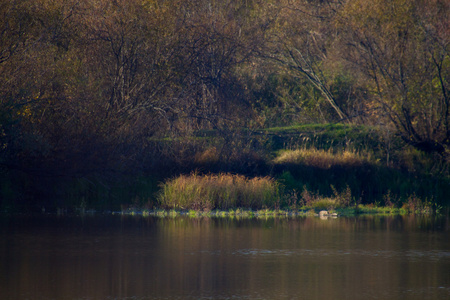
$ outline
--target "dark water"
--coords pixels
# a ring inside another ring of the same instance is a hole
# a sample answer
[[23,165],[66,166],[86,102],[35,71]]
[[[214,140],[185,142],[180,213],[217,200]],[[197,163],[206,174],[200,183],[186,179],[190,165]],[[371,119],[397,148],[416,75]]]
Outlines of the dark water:
[[0,217],[0,299],[450,299],[450,224],[447,218],[390,217],[367,217],[321,220],[317,218],[250,220],[169,218],[105,216],[75,217],[40,216],[36,217]]

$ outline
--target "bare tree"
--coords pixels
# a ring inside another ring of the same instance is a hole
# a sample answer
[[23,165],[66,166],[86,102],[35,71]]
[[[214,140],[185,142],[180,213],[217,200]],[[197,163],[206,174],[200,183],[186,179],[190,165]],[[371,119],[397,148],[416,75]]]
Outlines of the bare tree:
[[348,30],[346,58],[354,64],[369,80],[368,90],[372,89],[379,107],[390,119],[406,142],[424,151],[443,153],[450,144],[449,117],[449,92],[450,30],[448,18],[449,5],[447,1],[434,0],[400,1],[388,1],[381,0],[368,3],[364,1],[349,1],[340,14],[342,26]]
[[289,71],[292,76],[306,78],[314,87],[320,91],[324,98],[335,112],[341,121],[348,121],[348,115],[337,100],[331,89],[331,81],[329,77],[325,72],[324,63],[328,58],[331,45],[336,37],[336,35],[333,31],[333,24],[337,9],[340,5],[327,0],[323,3],[318,3],[299,0],[301,1],[286,1],[281,3],[278,19],[278,26],[273,28],[271,41],[272,45],[270,53],[267,57],[280,65]]

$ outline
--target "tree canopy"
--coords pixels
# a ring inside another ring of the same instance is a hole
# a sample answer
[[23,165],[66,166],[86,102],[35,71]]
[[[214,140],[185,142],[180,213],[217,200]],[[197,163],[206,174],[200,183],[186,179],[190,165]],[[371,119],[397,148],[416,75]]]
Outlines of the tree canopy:
[[444,0],[346,0],[216,1],[206,0],[184,1],[145,0],[89,1],[59,0],[1,0],[0,5],[0,162],[3,166],[35,172],[83,174],[97,170],[136,167],[157,151],[158,142],[167,137],[186,136],[197,130],[214,129],[227,133],[230,128],[257,127],[317,122],[342,122],[392,126],[406,142],[421,150],[444,154],[450,145],[449,102],[450,43],[449,2]]

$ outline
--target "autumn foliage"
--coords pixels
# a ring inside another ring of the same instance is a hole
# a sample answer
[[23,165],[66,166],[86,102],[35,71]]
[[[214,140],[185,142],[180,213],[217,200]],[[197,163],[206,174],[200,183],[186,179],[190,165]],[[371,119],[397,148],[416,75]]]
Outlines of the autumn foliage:
[[226,144],[217,153],[230,154],[226,147],[236,143],[235,135],[238,128],[251,129],[293,124],[335,122],[371,125],[400,136],[407,144],[429,153],[437,153],[446,159],[450,143],[449,92],[450,62],[449,47],[450,43],[449,2],[444,0],[393,0],[296,1],[228,0],[223,1],[103,0],[0,0],[0,165],[5,172],[18,171],[39,176],[58,176],[81,177],[94,173],[139,171],[160,168],[163,161],[198,157],[195,147],[189,144],[190,137],[201,131],[214,130]]

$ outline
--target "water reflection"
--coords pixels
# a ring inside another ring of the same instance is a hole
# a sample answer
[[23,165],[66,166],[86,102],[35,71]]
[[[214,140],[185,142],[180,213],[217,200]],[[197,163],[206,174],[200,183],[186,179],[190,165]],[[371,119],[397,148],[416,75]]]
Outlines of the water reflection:
[[66,217],[2,217],[0,225],[0,294],[3,299],[236,299],[450,299],[450,247],[448,218],[376,217],[342,218],[323,220],[317,218],[269,219],[173,218],[148,218],[123,216]]

